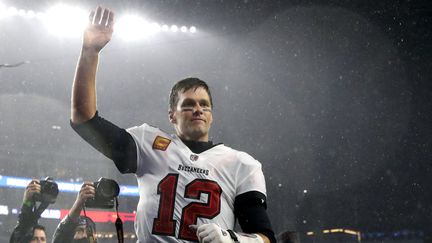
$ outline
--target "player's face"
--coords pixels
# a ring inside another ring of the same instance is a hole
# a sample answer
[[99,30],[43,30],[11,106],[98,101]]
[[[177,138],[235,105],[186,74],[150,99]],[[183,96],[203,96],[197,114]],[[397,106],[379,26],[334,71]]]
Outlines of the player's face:
[[209,95],[204,88],[199,87],[196,89],[192,88],[182,93],[179,91],[179,100],[175,110],[170,112],[169,116],[171,124],[173,123],[178,136],[183,139],[193,141],[200,141],[207,142],[209,130],[213,120]]
[[44,231],[40,229],[35,229],[33,235],[32,239],[31,239],[30,243],[46,243],[46,236],[45,231]]

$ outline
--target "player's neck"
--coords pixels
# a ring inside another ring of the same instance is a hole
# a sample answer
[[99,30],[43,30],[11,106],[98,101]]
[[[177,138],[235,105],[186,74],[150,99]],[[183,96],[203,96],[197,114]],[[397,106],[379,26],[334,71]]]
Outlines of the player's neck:
[[183,141],[197,142],[201,142],[208,143],[209,141],[209,136],[207,135],[201,136],[203,137],[198,137],[186,136],[183,134],[181,134],[177,133],[177,136]]
[[197,153],[201,153],[213,147],[214,146],[212,141],[203,142],[201,141],[190,141],[182,139],[181,139],[183,142],[192,152]]

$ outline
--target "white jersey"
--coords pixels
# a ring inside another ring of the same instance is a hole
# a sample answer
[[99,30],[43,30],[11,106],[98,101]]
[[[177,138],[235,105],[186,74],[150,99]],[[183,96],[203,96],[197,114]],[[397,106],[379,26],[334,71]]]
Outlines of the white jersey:
[[199,154],[194,153],[175,135],[169,134],[147,124],[127,129],[135,141],[137,148],[137,170],[136,174],[138,183],[140,196],[135,223],[135,228],[139,242],[182,242],[197,241],[195,233],[189,229],[189,225],[194,224],[199,225],[212,222],[225,229],[233,229],[235,223],[234,208],[234,201],[236,196],[249,191],[257,191],[266,195],[265,179],[259,162],[246,153],[235,150],[222,144],[217,145]]

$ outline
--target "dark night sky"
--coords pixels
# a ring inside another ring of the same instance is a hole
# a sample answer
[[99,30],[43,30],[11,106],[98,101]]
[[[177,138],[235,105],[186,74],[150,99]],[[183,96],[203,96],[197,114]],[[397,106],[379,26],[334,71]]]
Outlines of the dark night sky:
[[[165,36],[140,42],[126,43],[116,36],[103,52],[98,77],[98,98],[100,114],[121,126],[127,127],[147,122],[172,132],[166,115],[168,92],[173,82],[188,76],[199,76],[212,86],[215,103],[215,122],[212,131],[212,139],[248,152],[262,162],[267,181],[269,211],[276,233],[288,229],[307,230],[331,227],[349,227],[367,231],[407,229],[421,229],[425,224],[431,225],[431,210],[432,136],[432,78],[432,4],[426,1],[205,1],[115,1],[102,3],[119,12],[131,9],[160,21],[194,24],[201,30],[194,36]],[[40,177],[53,174],[60,179],[80,177],[95,180],[101,176],[108,176],[127,184],[135,184],[135,178],[117,173],[113,165],[77,137],[68,126],[71,83],[80,45],[79,39],[60,39],[47,35],[39,24],[17,19],[0,24],[0,63],[11,63],[27,60],[31,63],[15,68],[0,68],[0,156],[2,163],[0,174],[13,176]],[[16,7],[40,10],[56,1],[12,1]],[[97,1],[81,1],[83,7],[91,9]]]

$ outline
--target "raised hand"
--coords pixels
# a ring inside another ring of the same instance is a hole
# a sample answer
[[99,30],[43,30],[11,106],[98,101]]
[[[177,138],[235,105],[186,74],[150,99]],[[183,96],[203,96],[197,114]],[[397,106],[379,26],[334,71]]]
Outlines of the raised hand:
[[69,212],[68,217],[76,220],[79,216],[82,209],[86,201],[90,198],[94,198],[95,196],[95,189],[93,185],[93,182],[88,182],[88,181],[83,183],[75,201],[72,207]]
[[80,206],[81,206],[90,198],[94,198],[95,196],[95,189],[93,185],[93,182],[84,182],[78,195],[75,203]]
[[27,201],[33,201],[33,198],[35,194],[39,194],[41,190],[41,187],[39,183],[39,180],[35,179],[33,179],[28,185],[24,193],[23,200],[24,204]]
[[89,17],[89,23],[87,27],[84,32],[83,39],[83,49],[99,53],[102,49],[111,39],[113,31],[114,17],[114,12],[113,12],[107,8],[105,8],[98,6],[95,11],[92,11]]

